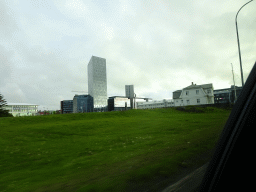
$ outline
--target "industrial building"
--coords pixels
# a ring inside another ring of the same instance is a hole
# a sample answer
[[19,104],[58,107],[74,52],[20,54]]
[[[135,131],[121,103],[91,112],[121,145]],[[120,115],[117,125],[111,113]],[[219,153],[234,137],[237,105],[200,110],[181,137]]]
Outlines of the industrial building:
[[217,104],[224,104],[235,103],[235,102],[237,99],[242,89],[242,87],[233,86],[232,84],[231,88],[220,89],[214,90],[214,103]]
[[[121,111],[131,109],[131,99],[124,96],[111,96],[113,97],[109,97],[108,102],[108,111]],[[144,103],[149,100],[151,99],[149,98],[137,98],[139,97],[135,98],[137,102],[135,103]],[[136,104],[134,108],[133,106],[133,110],[135,108],[136,110],[137,106]]]
[[130,99],[126,97],[122,96],[113,96],[108,98],[108,111],[120,111],[127,110],[131,108],[130,105],[131,107],[130,103]]
[[107,85],[106,66],[106,59],[94,56],[92,56],[89,62],[87,67],[88,75],[88,94],[92,96],[93,97],[94,111],[98,111],[101,110],[106,111],[107,109],[107,104],[108,100],[107,93]]
[[137,104],[137,109],[151,109],[160,108],[173,107],[174,105],[174,104],[173,100],[169,100],[163,99],[165,100],[158,100],[146,102],[145,101],[143,102],[136,102]]
[[23,116],[35,116],[37,114],[38,110],[38,105],[34,104],[22,103],[8,103],[4,108],[4,109],[9,111],[9,113],[11,113],[14,117]]

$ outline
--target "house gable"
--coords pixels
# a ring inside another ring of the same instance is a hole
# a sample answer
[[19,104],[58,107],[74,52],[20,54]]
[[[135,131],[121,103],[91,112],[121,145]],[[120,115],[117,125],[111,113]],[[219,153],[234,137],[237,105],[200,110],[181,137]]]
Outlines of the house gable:
[[[207,84],[199,85],[193,84],[181,90],[180,97],[173,98],[175,106],[195,105],[207,104],[211,104],[214,103],[213,86],[212,84]],[[174,91],[173,93],[175,93]]]

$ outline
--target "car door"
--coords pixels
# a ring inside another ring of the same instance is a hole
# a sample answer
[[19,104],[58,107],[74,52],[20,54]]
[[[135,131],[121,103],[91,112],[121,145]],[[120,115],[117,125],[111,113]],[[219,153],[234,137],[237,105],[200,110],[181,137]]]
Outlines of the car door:
[[223,130],[220,138],[216,146],[215,152],[207,168],[200,186],[196,191],[202,191],[200,192],[209,191],[209,192],[216,191],[255,191],[254,182],[254,169],[255,165],[254,161],[255,145],[256,112],[256,63],[255,63],[246,82],[230,115]]

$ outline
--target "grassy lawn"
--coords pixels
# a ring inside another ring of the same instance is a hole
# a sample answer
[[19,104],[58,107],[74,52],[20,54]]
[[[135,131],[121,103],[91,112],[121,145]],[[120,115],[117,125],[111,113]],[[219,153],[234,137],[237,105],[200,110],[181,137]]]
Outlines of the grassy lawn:
[[[0,118],[0,191],[92,191],[142,191],[146,189],[154,190],[157,183],[164,180],[168,181],[176,176],[181,169],[189,169],[193,167],[202,165],[209,160],[211,152],[231,111],[214,108],[203,113],[190,113],[170,108],[166,109],[144,110],[131,110],[123,112],[90,113],[84,114],[68,114],[30,117]],[[198,158],[205,154],[209,154],[207,158]]]

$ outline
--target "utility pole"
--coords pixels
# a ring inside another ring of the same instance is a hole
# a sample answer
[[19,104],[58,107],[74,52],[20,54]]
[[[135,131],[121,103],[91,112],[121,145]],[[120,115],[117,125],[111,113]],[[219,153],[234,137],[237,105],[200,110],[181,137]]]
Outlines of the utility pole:
[[234,86],[235,98],[234,103],[235,103],[237,99],[236,94],[236,89],[234,77],[233,66],[231,62],[232,69],[233,79]]
[[244,85],[243,73],[242,66],[241,53],[240,48],[239,35],[238,31],[237,18],[238,14],[243,7],[249,3],[253,1],[254,0],[252,0],[248,2],[243,5],[238,11],[236,15],[235,21],[236,27],[237,38],[238,48],[239,56],[240,66],[241,74],[242,88]]

